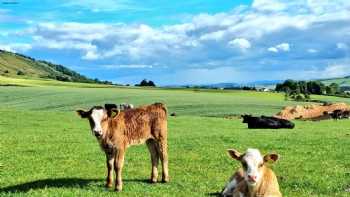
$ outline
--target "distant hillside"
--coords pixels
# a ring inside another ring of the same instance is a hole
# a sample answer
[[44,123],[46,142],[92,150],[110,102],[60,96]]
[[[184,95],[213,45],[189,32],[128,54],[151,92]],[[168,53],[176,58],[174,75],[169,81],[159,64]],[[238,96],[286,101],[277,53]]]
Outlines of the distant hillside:
[[350,87],[350,76],[344,76],[346,77],[338,78],[325,79],[319,80],[325,84],[337,83],[338,84],[342,87]]
[[106,81],[102,82],[97,79],[91,79],[84,76],[76,72],[61,65],[51,63],[46,61],[38,60],[19,54],[6,51],[0,50],[0,75],[8,77],[23,78],[37,78],[52,79],[62,81],[78,82],[89,83],[99,83],[110,84],[111,82]]

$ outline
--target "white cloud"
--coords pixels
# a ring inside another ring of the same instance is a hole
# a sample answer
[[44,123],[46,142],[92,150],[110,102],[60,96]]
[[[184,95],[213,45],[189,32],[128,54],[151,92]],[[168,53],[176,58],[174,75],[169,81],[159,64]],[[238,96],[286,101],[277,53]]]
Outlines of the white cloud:
[[287,5],[278,0],[254,0],[252,6],[254,8],[258,10],[267,11],[280,11],[286,9]]
[[341,42],[336,44],[338,49],[343,49],[344,50],[348,49],[348,45],[344,43]]
[[343,76],[348,75],[350,73],[349,71],[349,67],[350,65],[340,64],[330,64],[322,71],[321,76],[326,77],[324,78],[329,78]]
[[137,64],[129,64],[127,65],[103,65],[104,68],[111,69],[129,68],[137,69],[142,68],[151,68],[155,67],[153,65]]
[[235,39],[230,41],[228,44],[232,46],[240,48],[241,50],[245,50],[251,48],[251,44],[247,39],[241,38],[237,38]]
[[[280,73],[286,71],[281,69],[289,69],[287,73],[298,72],[313,73],[312,69],[316,67],[323,72],[328,65],[330,60],[336,65],[343,65],[342,62],[346,57],[349,47],[346,43],[350,43],[349,33],[350,19],[350,1],[328,1],[324,0],[319,4],[311,0],[297,0],[293,1],[283,0],[255,0],[251,7],[213,15],[207,14],[200,14],[194,17],[186,23],[156,27],[143,24],[103,24],[65,23],[49,23],[29,24],[33,27],[16,36],[32,36],[33,40],[30,44],[33,48],[68,51],[82,59],[84,63],[92,61],[91,65],[114,65],[114,68],[150,68],[143,65],[153,65],[157,62],[168,67],[167,72],[178,73],[183,70],[190,70],[194,73],[208,73],[223,67],[233,67],[234,73],[241,69],[247,72],[261,73],[261,77],[265,71]],[[90,1],[89,8],[106,9],[93,5]],[[159,68],[155,66],[148,70],[154,71]],[[249,49],[249,54],[241,52]],[[252,79],[253,75],[248,74],[246,76]],[[339,50],[329,50],[335,47]]]
[[82,59],[87,60],[96,60],[100,58],[98,54],[93,50],[91,51],[87,51],[86,53],[82,58]]
[[12,48],[11,46],[7,45],[0,45],[0,49],[3,50],[10,51],[11,52],[15,52]]
[[3,50],[9,51],[12,52],[22,52],[22,53],[27,51],[33,48],[32,47],[30,44],[22,43],[14,43],[12,44],[0,44],[0,49]]
[[268,51],[272,52],[277,53],[281,51],[283,52],[287,52],[290,51],[290,47],[289,43],[282,43],[275,46],[271,47],[270,48],[269,46]]
[[282,43],[278,45],[276,45],[276,48],[282,51],[289,51],[290,50],[290,46],[289,43]]
[[269,46],[268,51],[276,53],[278,52],[278,49],[274,47],[270,47]]
[[306,51],[309,53],[315,53],[319,52],[315,49],[311,49],[313,48],[309,49]]

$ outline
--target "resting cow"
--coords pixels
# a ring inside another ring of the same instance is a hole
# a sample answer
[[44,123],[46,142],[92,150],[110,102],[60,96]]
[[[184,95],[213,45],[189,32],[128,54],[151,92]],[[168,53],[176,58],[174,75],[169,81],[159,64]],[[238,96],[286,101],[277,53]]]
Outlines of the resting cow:
[[113,177],[112,179],[113,167],[116,174],[115,189],[117,191],[122,191],[122,170],[124,162],[124,155],[127,147],[137,144],[146,143],[151,154],[152,167],[151,182],[157,182],[158,173],[157,169],[159,160],[160,159],[162,163],[162,182],[169,182],[168,169],[167,138],[167,111],[165,105],[160,103],[156,103],[151,105],[123,111],[113,108],[114,106],[108,105],[104,107],[98,106],[92,108],[88,111],[81,110],[77,110],[77,113],[83,118],[88,118],[92,132],[96,137],[101,147],[106,154],[107,162],[107,187],[112,187]]
[[260,129],[266,128],[273,129],[286,128],[290,128],[290,129],[294,128],[295,124],[290,121],[284,119],[280,119],[275,117],[268,117],[264,116],[258,117],[254,117],[250,115],[242,115],[243,121],[243,123],[247,123],[248,124],[248,128],[253,129],[257,129],[262,128]]
[[245,153],[241,153],[233,149],[228,150],[228,152],[231,157],[235,160],[239,161],[243,166],[233,174],[226,185],[221,194],[225,197],[283,197],[279,189],[279,186],[277,178],[274,172],[268,167],[266,165],[267,162],[274,162],[278,160],[279,156],[276,154],[267,154],[263,157],[258,149],[248,149]]
[[336,120],[341,119],[349,119],[350,115],[350,111],[346,110],[345,111],[339,110],[334,110],[333,112],[329,113],[332,118]]

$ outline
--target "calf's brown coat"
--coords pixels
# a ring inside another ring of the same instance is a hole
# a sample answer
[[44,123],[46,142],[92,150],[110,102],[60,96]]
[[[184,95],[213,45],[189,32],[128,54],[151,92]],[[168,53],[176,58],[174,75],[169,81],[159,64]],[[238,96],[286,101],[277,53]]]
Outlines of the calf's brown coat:
[[[141,107],[133,109],[129,109],[122,111],[118,111],[115,109],[109,109],[117,112],[116,116],[104,109],[104,116],[101,122],[102,132],[102,136],[98,137],[99,144],[106,154],[107,172],[107,177],[106,186],[111,188],[113,180],[112,176],[113,172],[113,167],[116,174],[115,189],[117,191],[122,191],[122,170],[124,163],[124,158],[126,150],[129,146],[139,144],[146,142],[146,143],[151,155],[152,170],[151,175],[151,182],[157,182],[158,172],[157,168],[159,160],[161,160],[162,166],[162,182],[169,182],[168,168],[167,137],[167,111],[165,105],[160,103],[156,103],[151,105]],[[83,118],[89,118],[91,124],[91,119],[90,116],[94,107],[88,111],[77,110],[77,113]],[[108,114],[112,114],[111,116],[106,115]],[[92,124],[91,129],[93,128]]]

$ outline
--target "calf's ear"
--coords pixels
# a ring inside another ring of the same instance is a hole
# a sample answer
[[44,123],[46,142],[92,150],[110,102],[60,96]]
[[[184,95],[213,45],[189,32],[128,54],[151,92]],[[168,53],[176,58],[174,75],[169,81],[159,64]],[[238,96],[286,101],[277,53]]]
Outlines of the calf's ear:
[[114,108],[112,109],[111,110],[109,116],[110,117],[114,118],[116,116],[120,113],[120,109]]
[[271,153],[273,154],[266,154],[264,157],[264,162],[270,162],[268,161],[275,162],[279,159],[279,155],[277,154]]
[[241,160],[241,158],[242,154],[238,151],[234,149],[228,149],[227,151],[230,157],[236,160]]
[[76,109],[76,113],[82,118],[87,118],[89,114],[89,113],[83,110],[79,110],[81,109],[77,110]]
[[116,104],[105,104],[105,108],[107,112],[108,117],[110,117],[114,118],[119,112],[118,108]]

